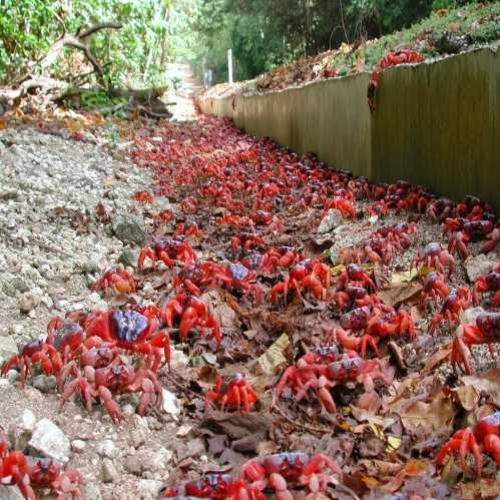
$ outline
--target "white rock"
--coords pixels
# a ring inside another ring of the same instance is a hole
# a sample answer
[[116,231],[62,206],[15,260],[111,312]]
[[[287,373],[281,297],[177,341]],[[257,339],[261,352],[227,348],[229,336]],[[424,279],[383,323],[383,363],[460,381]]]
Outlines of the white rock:
[[11,337],[0,337],[0,356],[7,358],[18,353],[18,349],[17,345]]
[[480,254],[475,256],[471,256],[467,258],[464,264],[467,272],[467,275],[470,281],[473,282],[479,277],[486,275],[493,267],[496,261],[483,254]]
[[27,292],[19,297],[17,305],[20,312],[27,314],[29,313],[39,305],[41,298],[39,295],[31,292]]
[[174,418],[174,420],[178,420],[178,416],[180,415],[181,410],[181,406],[180,402],[176,396],[176,395],[169,391],[163,388],[163,410]]
[[119,478],[119,474],[113,462],[109,458],[104,458],[102,465],[102,478],[103,482],[108,483],[117,481]]
[[25,409],[19,418],[9,430],[9,435],[12,445],[18,450],[24,450],[28,444],[33,434],[33,429],[35,428],[36,418],[32,411]]
[[163,483],[159,481],[146,479],[141,479],[138,484],[138,492],[141,500],[156,500]]
[[0,500],[23,500],[23,496],[20,492],[17,486],[4,486],[0,484]]
[[86,442],[82,440],[80,440],[76,439],[78,440],[73,440],[71,443],[71,447],[73,451],[79,453],[84,451],[86,447]]
[[342,219],[342,215],[340,211],[336,209],[330,209],[322,220],[316,232],[320,235],[327,233],[329,233],[337,227],[341,223]]
[[186,367],[188,364],[189,360],[187,356],[183,351],[175,349],[172,349],[171,354],[171,369],[174,371]]
[[28,409],[24,409],[24,410],[19,420],[18,424],[19,428],[23,430],[32,432],[34,430],[36,423],[36,417],[33,412]]
[[111,458],[115,458],[119,455],[119,451],[114,442],[110,440],[105,440],[97,445],[96,450],[97,454],[104,457]]
[[180,426],[176,433],[176,436],[179,437],[186,437],[192,432],[193,428],[192,426],[187,425],[184,425]]
[[29,446],[44,456],[58,460],[64,463],[69,462],[70,450],[70,442],[61,429],[50,420],[48,419],[41,419],[36,425],[34,429],[33,434],[29,442]]

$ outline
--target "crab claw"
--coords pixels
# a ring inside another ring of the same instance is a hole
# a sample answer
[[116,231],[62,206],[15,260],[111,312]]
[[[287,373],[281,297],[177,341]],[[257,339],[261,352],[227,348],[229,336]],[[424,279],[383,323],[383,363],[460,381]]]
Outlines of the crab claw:
[[436,465],[441,466],[448,455],[459,451],[461,467],[465,471],[469,470],[466,461],[466,457],[469,452],[472,452],[475,462],[476,467],[475,468],[476,473],[479,477],[482,466],[482,457],[480,448],[471,429],[467,428],[456,432],[448,442],[441,449],[436,458]]
[[465,372],[469,375],[472,374],[472,370],[470,362],[471,356],[471,352],[461,337],[456,337],[453,341],[452,345],[451,360],[452,364],[456,364],[459,365],[463,364]]
[[140,253],[137,266],[139,270],[142,270],[144,266],[145,259],[148,258],[152,261],[153,264],[155,264],[157,259],[156,254],[153,249],[149,248],[144,248]]

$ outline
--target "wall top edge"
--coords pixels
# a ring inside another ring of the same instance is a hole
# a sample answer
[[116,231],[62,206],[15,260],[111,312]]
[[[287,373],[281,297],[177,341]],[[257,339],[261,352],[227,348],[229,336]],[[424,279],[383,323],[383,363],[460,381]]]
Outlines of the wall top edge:
[[[330,85],[359,78],[365,78],[372,73],[364,71],[357,74],[336,77],[332,78],[315,80],[288,87],[283,89],[273,89],[263,92],[251,92],[243,94],[232,94],[224,96],[204,96],[203,92],[196,99],[199,101],[220,101],[231,100],[235,98],[245,98],[262,97],[270,95],[275,95],[289,92],[293,93],[312,86]],[[451,59],[465,57],[475,52],[490,52],[495,55],[499,52],[500,44],[500,40],[495,42],[474,47],[458,54],[451,54],[428,59],[420,63],[403,64],[389,68],[383,71],[401,70],[408,67],[413,68],[421,66],[432,66]]]

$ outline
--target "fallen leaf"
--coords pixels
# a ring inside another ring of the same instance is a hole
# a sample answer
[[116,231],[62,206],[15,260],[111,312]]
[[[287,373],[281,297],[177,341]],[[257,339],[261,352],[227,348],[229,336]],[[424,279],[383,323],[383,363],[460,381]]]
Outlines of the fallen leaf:
[[480,399],[480,395],[476,389],[476,388],[471,385],[466,385],[457,388],[452,391],[456,396],[458,400],[462,406],[466,411],[472,411],[477,405]]
[[453,404],[448,396],[447,397],[442,391],[435,396],[431,403],[427,403],[422,401],[417,401],[407,408],[405,412],[401,414],[402,423],[405,429],[414,433],[419,433],[420,437],[428,433],[437,431],[446,427],[450,427],[455,413]]
[[409,283],[413,281],[419,277],[419,270],[416,268],[412,268],[408,271],[400,272],[395,272],[391,275],[390,280],[391,285],[396,285],[404,283]]
[[436,367],[446,360],[448,360],[450,357],[452,349],[451,347],[451,343],[444,346],[439,348],[437,352],[432,355],[427,361],[422,371],[423,375],[432,372],[434,369]]
[[362,478],[361,478],[366,487],[370,489],[373,489],[379,486],[381,484],[380,483],[376,478],[369,476],[364,476],[363,474]]
[[408,462],[400,472],[388,483],[384,485],[381,489],[386,492],[393,493],[400,489],[406,477],[413,477],[421,475],[428,469],[429,465],[427,462],[417,459],[413,459]]
[[290,344],[288,334],[283,334],[271,345],[267,351],[258,358],[258,365],[264,374],[271,375],[275,374],[277,369],[281,366],[287,364],[287,359],[284,353]]
[[255,412],[245,413],[230,413],[215,411],[208,413],[203,421],[202,426],[217,430],[221,430],[232,440],[236,440],[241,439],[250,435],[259,435],[263,440],[271,427],[273,419],[269,413],[259,413]]
[[387,444],[386,451],[389,452],[393,452],[397,450],[401,445],[402,441],[400,437],[395,436],[391,435],[387,435],[387,440],[386,438]]
[[494,499],[498,499],[498,493],[500,490],[500,481],[493,479],[481,478],[472,482],[462,483],[459,485],[460,497],[463,500],[474,500],[478,498],[485,499],[489,498]]
[[479,375],[463,376],[461,378],[462,383],[467,386],[471,386],[479,393],[483,392],[489,395],[495,405],[500,406],[500,368],[494,368]]
[[396,422],[396,417],[382,417],[374,414],[368,411],[363,410],[355,406],[351,405],[350,407],[353,415],[359,422],[367,421],[370,426],[375,425],[380,427],[385,430]]
[[407,283],[397,284],[389,287],[378,292],[379,297],[384,303],[388,305],[395,306],[410,299],[422,290],[423,288],[421,284],[417,282]]

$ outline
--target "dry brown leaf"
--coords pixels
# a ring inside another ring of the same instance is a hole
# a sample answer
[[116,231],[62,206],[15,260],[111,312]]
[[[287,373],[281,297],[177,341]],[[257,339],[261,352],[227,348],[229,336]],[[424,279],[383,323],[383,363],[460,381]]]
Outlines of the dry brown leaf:
[[500,490],[500,482],[494,479],[482,478],[474,482],[462,483],[459,486],[461,500],[474,500],[478,498],[485,499],[489,498],[494,499],[498,499],[498,493]]
[[290,343],[289,336],[285,333],[280,336],[269,348],[265,353],[258,358],[258,365],[260,369],[264,374],[271,375],[275,374],[279,367],[287,364],[287,360],[285,353]]
[[261,440],[265,438],[272,424],[272,416],[268,413],[260,413],[256,412],[246,413],[230,413],[217,411],[213,411],[206,415],[202,425],[209,428],[223,431],[232,440],[241,439],[250,435],[259,435]]
[[450,357],[452,348],[451,347],[451,343],[449,343],[444,346],[440,347],[440,349],[429,358],[426,363],[422,371],[422,374],[426,374],[432,372],[434,368],[438,366]]
[[419,277],[419,270],[416,268],[412,268],[408,271],[400,272],[394,272],[391,276],[389,280],[392,285],[399,285],[403,283],[409,283],[415,280]]
[[362,422],[366,421],[370,426],[374,425],[379,427],[385,430],[396,422],[396,418],[392,417],[382,417],[371,412],[361,409],[357,406],[351,405],[350,408],[354,417],[358,422]]
[[457,32],[460,28],[460,23],[456,22],[449,22],[448,25],[448,30],[452,32]]
[[465,385],[453,390],[453,391],[463,408],[467,411],[472,411],[477,405],[480,399],[480,395],[476,389],[471,385]]
[[448,396],[447,397],[442,391],[429,403],[418,401],[409,406],[401,416],[403,425],[407,430],[422,436],[422,430],[425,433],[435,432],[444,428],[449,427],[453,419],[455,413],[453,404]]
[[380,484],[380,483],[376,478],[369,476],[367,476],[363,475],[361,479],[362,479],[363,482],[368,489],[373,489],[377,488]]
[[408,462],[400,472],[388,483],[384,485],[381,489],[386,492],[393,493],[401,488],[406,477],[414,477],[422,475],[429,467],[429,463],[422,460],[413,459]]
[[384,303],[392,306],[396,306],[396,305],[406,301],[413,297],[423,289],[422,285],[417,282],[415,283],[409,283],[397,284],[385,289],[378,292],[379,297]]
[[7,120],[5,118],[1,117],[0,118],[0,130],[3,129],[5,129],[7,125]]
[[477,392],[484,392],[488,394],[492,400],[493,403],[498,406],[500,405],[500,368],[495,368],[479,375],[465,376],[461,377],[461,381],[467,386],[472,386]]

